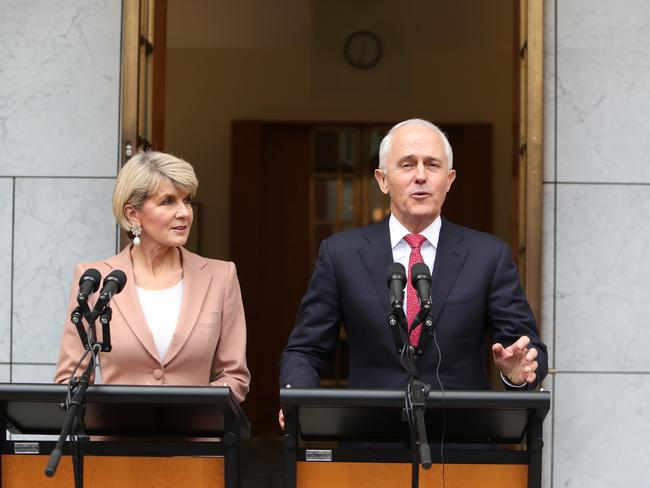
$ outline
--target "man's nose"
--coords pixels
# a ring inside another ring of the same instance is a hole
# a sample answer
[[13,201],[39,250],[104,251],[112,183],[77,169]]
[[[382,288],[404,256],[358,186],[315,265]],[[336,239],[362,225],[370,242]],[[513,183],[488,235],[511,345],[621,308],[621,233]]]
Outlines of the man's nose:
[[425,180],[426,178],[426,173],[425,169],[424,164],[423,162],[419,162],[416,167],[416,180],[421,181]]

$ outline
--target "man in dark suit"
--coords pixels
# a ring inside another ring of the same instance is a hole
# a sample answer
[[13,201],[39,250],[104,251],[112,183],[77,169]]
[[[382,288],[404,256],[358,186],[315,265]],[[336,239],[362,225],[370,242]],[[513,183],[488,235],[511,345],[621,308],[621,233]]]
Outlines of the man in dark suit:
[[[412,262],[424,262],[432,272],[431,294],[435,341],[429,341],[416,362],[421,380],[436,388],[473,390],[490,388],[485,359],[485,338],[487,333],[493,342],[492,357],[504,383],[510,389],[525,389],[536,386],[547,374],[547,347],[541,342],[532,312],[521,287],[509,246],[493,236],[454,224],[441,217],[441,208],[455,178],[452,150],[445,136],[435,125],[421,119],[411,119],[395,125],[381,143],[375,176],[382,192],[390,196],[391,216],[380,223],[335,234],[322,242],[318,260],[306,294],[301,302],[295,326],[281,359],[280,387],[317,387],[322,373],[332,360],[338,340],[340,323],[345,327],[349,350],[349,388],[404,388],[409,376],[401,364],[386,317],[390,307],[385,273],[392,262],[401,262],[407,269],[410,284]],[[420,306],[411,299],[416,291],[407,289],[406,311],[410,322]],[[417,344],[418,328],[410,339]],[[439,380],[435,374],[439,363]]]

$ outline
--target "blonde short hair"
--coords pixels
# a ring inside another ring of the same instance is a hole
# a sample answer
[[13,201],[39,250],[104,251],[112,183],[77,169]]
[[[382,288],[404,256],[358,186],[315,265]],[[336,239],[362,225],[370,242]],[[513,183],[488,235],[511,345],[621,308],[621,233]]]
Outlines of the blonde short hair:
[[124,208],[128,204],[132,205],[135,209],[140,210],[148,197],[156,191],[163,182],[168,182],[180,189],[189,193],[194,196],[198,188],[198,182],[193,167],[187,162],[172,155],[161,152],[151,151],[139,152],[127,161],[118,173],[113,194],[112,206],[114,216],[118,224],[125,230],[130,230],[130,224],[124,212]]

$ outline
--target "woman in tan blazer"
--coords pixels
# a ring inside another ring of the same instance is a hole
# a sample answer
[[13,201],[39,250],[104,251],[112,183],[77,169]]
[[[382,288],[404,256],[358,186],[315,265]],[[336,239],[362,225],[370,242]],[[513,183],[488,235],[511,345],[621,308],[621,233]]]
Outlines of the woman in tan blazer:
[[[78,264],[75,269],[67,317],[76,306],[79,279],[87,269],[96,268],[104,278],[114,269],[121,269],[127,276],[125,288],[110,301],[113,312],[110,326],[112,351],[100,353],[100,382],[110,384],[169,385],[228,385],[237,399],[242,402],[249,390],[250,374],[246,365],[246,332],[244,312],[235,266],[232,262],[203,258],[184,249],[193,219],[191,200],[197,191],[198,183],[192,165],[168,154],[157,152],[143,152],[131,158],[119,172],[113,197],[113,212],[119,225],[127,230],[134,242],[117,255],[102,261]],[[84,351],[75,327],[68,320],[64,328],[55,379],[58,384],[68,381]],[[101,341],[101,328],[98,321],[97,332]]]

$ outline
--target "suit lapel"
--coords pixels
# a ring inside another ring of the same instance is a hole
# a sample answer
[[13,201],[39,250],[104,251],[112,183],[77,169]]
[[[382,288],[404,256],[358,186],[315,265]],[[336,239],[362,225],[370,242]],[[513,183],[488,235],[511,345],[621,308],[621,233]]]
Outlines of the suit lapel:
[[435,324],[463,265],[468,254],[468,250],[462,246],[463,234],[461,228],[443,219],[441,228],[432,277],[431,297],[432,301],[431,315]]
[[386,275],[388,268],[393,261],[392,250],[390,243],[390,235],[388,222],[388,218],[381,222],[372,226],[367,227],[365,237],[368,243],[359,250],[362,261],[369,275],[378,298],[386,313],[388,313],[389,298],[389,294],[386,282]]
[[195,254],[189,252],[181,247],[181,252],[183,263],[183,298],[177,326],[170,345],[164,360],[164,364],[171,362],[178,354],[188,339],[196,323],[200,313],[212,279],[211,275],[203,269],[207,261],[203,258]]
[[145,318],[137,296],[132,261],[130,255],[130,250],[131,246],[128,246],[118,254],[108,259],[105,263],[113,269],[120,269],[127,275],[127,286],[124,287],[123,291],[112,298],[112,303],[119,311],[124,321],[143,346],[154,359],[160,360],[159,354],[154,342],[154,340]]

